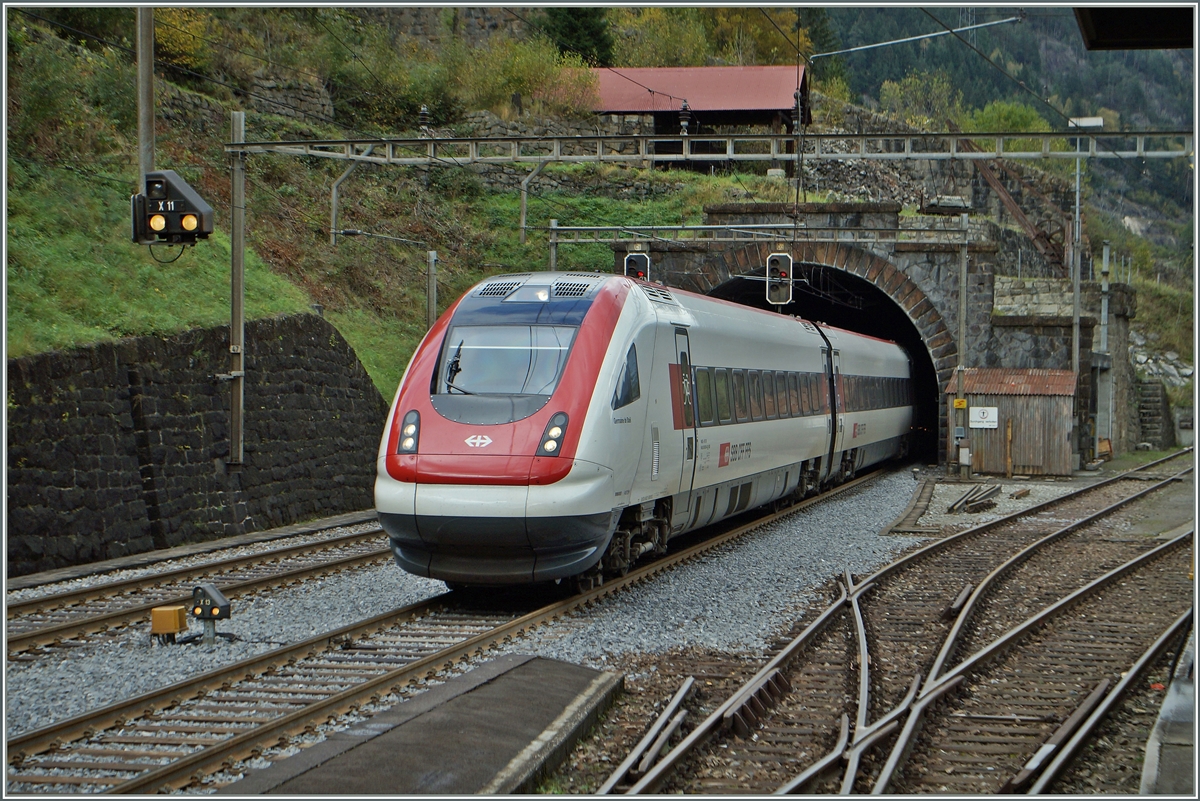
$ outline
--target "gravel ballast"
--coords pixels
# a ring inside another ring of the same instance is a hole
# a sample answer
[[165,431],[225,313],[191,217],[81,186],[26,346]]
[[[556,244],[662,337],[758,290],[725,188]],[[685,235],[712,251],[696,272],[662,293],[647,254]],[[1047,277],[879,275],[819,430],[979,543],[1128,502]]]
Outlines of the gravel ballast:
[[531,653],[602,669],[611,661],[631,653],[663,653],[677,648],[697,647],[762,654],[772,636],[786,629],[813,597],[815,589],[847,568],[859,579],[923,539],[879,534],[905,509],[915,485],[907,473],[896,473],[787,517],[607,601],[573,615],[503,649],[507,653]]
[[[786,518],[617,597],[540,629],[507,647],[504,652],[530,653],[601,668],[612,658],[629,653],[656,653],[690,645],[757,652],[810,601],[814,588],[848,568],[861,577],[920,540],[879,534],[906,506],[915,487],[911,477],[900,472]],[[219,624],[217,630],[237,635],[238,642],[218,641],[216,645],[163,646],[153,643],[146,627],[104,637],[32,662],[10,662],[6,667],[6,719],[10,736],[165,686],[177,681],[446,591],[443,583],[408,575],[391,564],[306,583],[296,591],[235,600],[232,620]]]

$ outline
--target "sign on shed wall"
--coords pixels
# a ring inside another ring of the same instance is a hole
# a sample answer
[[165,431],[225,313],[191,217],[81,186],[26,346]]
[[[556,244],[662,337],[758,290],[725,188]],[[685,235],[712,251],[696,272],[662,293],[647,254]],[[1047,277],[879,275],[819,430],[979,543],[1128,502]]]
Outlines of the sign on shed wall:
[[976,406],[969,409],[969,427],[973,429],[993,429],[998,428],[998,407],[984,407]]

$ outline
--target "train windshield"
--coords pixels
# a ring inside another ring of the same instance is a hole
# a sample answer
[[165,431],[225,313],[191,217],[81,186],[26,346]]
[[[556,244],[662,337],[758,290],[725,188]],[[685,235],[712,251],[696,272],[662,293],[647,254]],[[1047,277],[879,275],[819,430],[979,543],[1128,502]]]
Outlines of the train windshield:
[[536,395],[547,396],[553,393],[562,375],[577,328],[572,326],[522,325],[497,325],[493,326],[454,326],[447,337],[435,392],[440,395]]

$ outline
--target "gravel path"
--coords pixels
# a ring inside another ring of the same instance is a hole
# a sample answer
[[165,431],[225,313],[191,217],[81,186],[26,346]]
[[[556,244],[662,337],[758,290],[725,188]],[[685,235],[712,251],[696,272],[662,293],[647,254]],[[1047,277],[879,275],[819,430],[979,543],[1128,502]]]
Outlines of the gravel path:
[[[975,485],[955,483],[941,483],[936,486],[927,511],[920,519],[918,525],[922,527],[933,527],[949,526],[954,532],[992,521],[1080,489],[1083,485],[1073,481],[1044,480],[1040,481],[999,481],[1001,491],[990,500],[996,503],[994,507],[984,511],[971,513],[947,513],[947,508]],[[1009,497],[1018,490],[1029,490],[1029,494],[1019,499]]]

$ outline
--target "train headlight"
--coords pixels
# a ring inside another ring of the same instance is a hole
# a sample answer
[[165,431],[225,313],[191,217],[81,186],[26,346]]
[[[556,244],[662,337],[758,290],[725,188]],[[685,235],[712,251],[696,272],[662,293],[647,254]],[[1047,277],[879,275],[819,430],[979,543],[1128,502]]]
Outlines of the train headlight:
[[413,410],[406,413],[403,419],[398,454],[410,454],[416,452],[419,442],[420,416],[417,411]]
[[537,452],[537,456],[556,456],[560,450],[562,439],[565,433],[568,417],[565,413],[559,412],[552,416],[543,435]]

